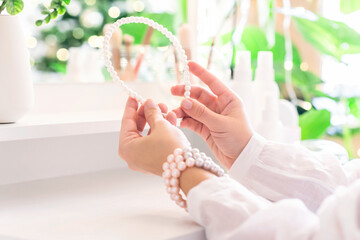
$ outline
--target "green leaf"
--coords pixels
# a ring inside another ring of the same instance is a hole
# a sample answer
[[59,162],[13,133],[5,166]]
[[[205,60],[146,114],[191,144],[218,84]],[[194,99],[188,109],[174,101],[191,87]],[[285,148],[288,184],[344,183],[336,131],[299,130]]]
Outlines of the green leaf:
[[351,13],[360,9],[360,1],[358,0],[341,0],[340,3],[340,8],[343,13],[347,14]]
[[58,15],[58,14],[57,10],[54,10],[51,14],[51,18],[54,19],[56,19]]
[[58,9],[58,13],[61,15],[62,15],[66,12],[66,8],[63,6],[62,6]]
[[330,122],[331,115],[329,111],[324,109],[322,110],[311,110],[301,115],[299,119],[299,124],[301,128],[301,138],[302,140],[309,139],[315,139],[319,138],[326,132],[327,128],[331,125]]
[[71,1],[72,0],[61,0],[67,5],[69,5]]
[[38,20],[35,22],[36,26],[41,26],[43,22],[43,20]]
[[351,98],[347,99],[349,110],[350,114],[351,114],[359,119],[360,119],[360,98]]
[[22,0],[8,0],[8,2],[6,4],[6,9],[9,14],[14,15],[18,14],[23,10],[24,6],[24,4]]
[[51,15],[49,15],[45,18],[45,22],[48,24],[49,23],[51,19]]
[[[174,21],[175,17],[173,14],[167,13],[142,13],[135,15],[137,16],[141,16],[146,17],[152,19],[167,28],[170,32],[174,33],[175,30],[174,25]],[[128,34],[134,37],[134,44],[141,44],[144,36],[148,27],[147,25],[136,23],[138,24],[132,23],[134,24],[128,24],[121,26],[121,29],[124,34]],[[151,39],[151,45],[156,47],[169,45],[170,41],[161,33],[157,31],[154,31],[154,32]]]
[[340,61],[343,54],[347,54],[360,53],[360,34],[345,24],[340,22],[334,21],[319,16],[314,19],[309,19],[298,17],[293,17],[296,24],[297,28],[306,40],[314,47],[324,54],[326,54],[334,57]]

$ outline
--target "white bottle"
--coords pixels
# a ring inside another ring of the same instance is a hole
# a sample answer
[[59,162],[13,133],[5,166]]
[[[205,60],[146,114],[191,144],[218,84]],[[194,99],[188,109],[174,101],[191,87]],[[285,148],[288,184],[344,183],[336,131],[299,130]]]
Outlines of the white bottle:
[[280,97],[279,89],[277,84],[275,81],[275,76],[273,66],[273,56],[272,52],[268,51],[259,51],[258,56],[257,68],[255,74],[255,80],[254,84],[256,100],[256,108],[253,109],[255,122],[255,127],[261,123],[263,111],[266,104],[267,99],[271,98],[276,100],[272,100],[272,103],[277,105],[271,108],[278,108],[278,101]]
[[284,99],[280,99],[279,102],[279,118],[282,123],[284,127],[283,140],[286,143],[297,143],[301,141],[301,129],[299,126],[299,116],[295,106],[290,102]]
[[257,132],[266,139],[272,141],[282,142],[283,140],[283,133],[284,129],[279,117],[279,103],[278,99],[273,96],[267,96],[265,106],[262,113],[262,117],[260,122],[257,128]]
[[253,124],[254,116],[253,116],[254,100],[254,84],[252,80],[251,57],[250,51],[238,51],[236,58],[236,64],[234,74],[234,80],[231,86],[233,90],[243,101],[247,115],[251,123]]

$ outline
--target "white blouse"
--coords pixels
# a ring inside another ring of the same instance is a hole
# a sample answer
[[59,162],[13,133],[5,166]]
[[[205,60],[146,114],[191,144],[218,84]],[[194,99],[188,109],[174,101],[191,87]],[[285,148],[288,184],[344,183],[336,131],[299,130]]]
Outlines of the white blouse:
[[360,160],[353,160],[342,166],[333,155],[316,154],[299,145],[291,145],[269,142],[258,135],[254,135],[228,173],[233,178],[217,178],[204,181],[189,191],[187,203],[189,212],[199,224],[205,227],[207,239],[264,239],[268,240],[273,239],[317,239],[331,240],[336,239],[360,239]]

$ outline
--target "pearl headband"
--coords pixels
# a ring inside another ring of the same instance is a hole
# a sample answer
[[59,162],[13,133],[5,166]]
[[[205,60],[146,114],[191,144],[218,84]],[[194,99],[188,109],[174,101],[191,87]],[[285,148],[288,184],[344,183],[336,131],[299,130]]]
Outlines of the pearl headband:
[[187,57],[184,50],[180,44],[178,40],[168,29],[156,22],[148,18],[142,17],[135,17],[131,16],[133,17],[128,17],[119,19],[109,27],[105,34],[103,45],[103,50],[105,62],[106,67],[110,74],[114,82],[119,83],[127,93],[131,97],[136,99],[141,105],[145,102],[144,98],[134,91],[127,86],[124,81],[120,79],[112,64],[111,60],[110,45],[109,43],[114,30],[122,25],[130,23],[142,23],[148,25],[153,28],[157,30],[167,37],[173,45],[176,51],[179,55],[179,59],[184,68],[183,76],[184,80],[185,88],[184,97],[186,98],[190,97],[190,92],[191,86],[189,69],[187,65]]

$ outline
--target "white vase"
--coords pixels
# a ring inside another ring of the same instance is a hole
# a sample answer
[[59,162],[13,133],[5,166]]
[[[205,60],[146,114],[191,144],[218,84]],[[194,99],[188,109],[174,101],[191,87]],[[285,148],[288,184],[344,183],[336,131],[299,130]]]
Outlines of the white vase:
[[0,123],[9,123],[18,121],[21,117],[33,107],[34,103],[33,85],[31,77],[30,60],[28,51],[26,47],[26,43],[22,25],[18,16],[0,15]]

